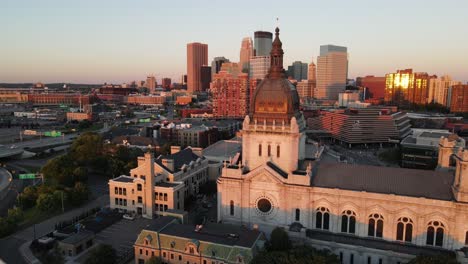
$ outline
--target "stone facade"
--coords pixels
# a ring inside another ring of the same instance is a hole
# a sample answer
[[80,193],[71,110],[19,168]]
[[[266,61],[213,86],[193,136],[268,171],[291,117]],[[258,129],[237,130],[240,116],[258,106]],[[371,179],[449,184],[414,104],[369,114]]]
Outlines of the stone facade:
[[155,159],[151,153],[146,153],[144,157],[138,157],[138,166],[130,171],[130,176],[122,176],[109,180],[110,206],[112,209],[116,208],[127,212],[131,212],[142,215],[148,218],[152,218],[157,214],[171,209],[184,210],[184,202],[187,197],[196,195],[201,185],[207,182],[208,178],[208,160],[193,153],[191,147],[167,156],[161,156]]
[[[302,239],[315,247],[329,249],[338,255],[343,263],[405,263],[416,255],[423,254],[452,253],[468,246],[468,150],[454,151],[448,140],[441,138],[440,167],[439,171],[430,171],[328,163],[322,162],[319,158],[305,157],[304,119],[296,103],[295,90],[281,81],[281,63],[275,66],[276,74],[271,69],[269,76],[258,86],[252,105],[256,107],[244,120],[243,131],[242,162],[225,164],[218,182],[218,221],[260,229],[268,233],[276,226],[288,228],[293,237]],[[262,111],[262,106],[281,106],[290,110],[282,112],[279,108],[272,111]],[[271,52],[282,55],[281,45],[275,46]],[[284,94],[282,104],[273,94]],[[455,169],[448,167],[450,158],[456,163]],[[462,253],[458,255],[460,262],[467,261]]]

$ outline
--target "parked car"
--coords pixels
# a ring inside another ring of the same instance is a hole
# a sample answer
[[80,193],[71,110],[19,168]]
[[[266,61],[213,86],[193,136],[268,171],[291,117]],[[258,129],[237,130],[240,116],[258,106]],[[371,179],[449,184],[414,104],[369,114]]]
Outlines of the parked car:
[[123,217],[124,219],[129,220],[134,220],[135,218],[133,215],[129,214],[124,214]]

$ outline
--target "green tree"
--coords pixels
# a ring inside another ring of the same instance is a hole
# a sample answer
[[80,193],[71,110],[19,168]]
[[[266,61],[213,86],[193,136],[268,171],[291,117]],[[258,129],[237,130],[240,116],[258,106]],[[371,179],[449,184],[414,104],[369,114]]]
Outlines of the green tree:
[[91,161],[95,159],[102,154],[103,150],[103,142],[102,138],[98,133],[88,132],[81,135],[76,139],[73,142],[70,148],[70,153],[74,160],[81,164],[87,164]]
[[425,256],[424,256],[423,255],[419,256],[418,256],[407,263],[410,264],[459,264],[459,263],[454,256],[446,255]]
[[291,242],[289,238],[288,234],[284,229],[280,227],[277,227],[272,231],[271,236],[269,250],[272,251],[285,251],[290,249],[291,247]]
[[116,258],[117,258],[115,250],[109,245],[101,244],[96,248],[91,251],[88,258],[86,259],[85,264],[112,264],[116,263]]
[[22,220],[23,218],[23,211],[21,210],[22,209],[17,207],[15,208],[8,209],[8,211],[7,216],[8,214],[7,221],[8,221],[12,223],[16,224]]
[[41,170],[44,175],[46,180],[54,184],[62,184],[68,186],[73,186],[75,181],[74,172],[75,167],[73,159],[68,155],[63,155],[58,157],[57,157],[48,161]]
[[86,167],[80,166],[81,167],[77,167],[73,170],[73,174],[76,180],[79,181],[86,181],[87,179],[88,173],[88,169]]
[[7,220],[7,218],[4,218],[0,217],[0,238],[8,235],[14,232],[14,231],[16,227],[15,223],[13,223]]
[[321,251],[305,245],[286,251],[287,250],[279,251],[266,251],[262,252],[256,256],[251,262],[251,264],[339,264],[340,262],[337,256],[328,251],[323,250]]
[[54,193],[42,193],[44,194],[40,194],[36,202],[37,207],[42,211],[49,212],[53,211],[59,208],[60,200],[59,201],[60,198]]
[[32,208],[36,203],[36,201],[38,197],[38,192],[36,187],[32,186],[27,186],[19,196],[19,202],[20,206],[24,209]]
[[89,191],[87,186],[81,182],[77,182],[74,187],[71,191],[70,200],[71,204],[75,206],[83,204],[88,198]]

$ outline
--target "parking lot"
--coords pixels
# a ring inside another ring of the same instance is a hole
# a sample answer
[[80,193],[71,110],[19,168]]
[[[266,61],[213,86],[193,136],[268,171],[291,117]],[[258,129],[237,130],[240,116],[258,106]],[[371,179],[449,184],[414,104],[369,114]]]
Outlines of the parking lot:
[[129,220],[123,219],[111,226],[96,234],[96,242],[111,245],[116,251],[119,257],[132,251],[133,251],[133,245],[142,229],[146,228],[150,224],[152,220],[140,217],[133,220]]

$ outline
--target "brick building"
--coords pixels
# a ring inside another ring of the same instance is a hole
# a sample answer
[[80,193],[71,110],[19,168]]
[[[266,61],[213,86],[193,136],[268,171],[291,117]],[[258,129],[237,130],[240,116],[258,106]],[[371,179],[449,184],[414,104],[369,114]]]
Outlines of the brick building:
[[450,107],[450,111],[452,112],[456,112],[461,113],[468,112],[468,84],[464,84],[466,85],[454,85],[451,90]]

